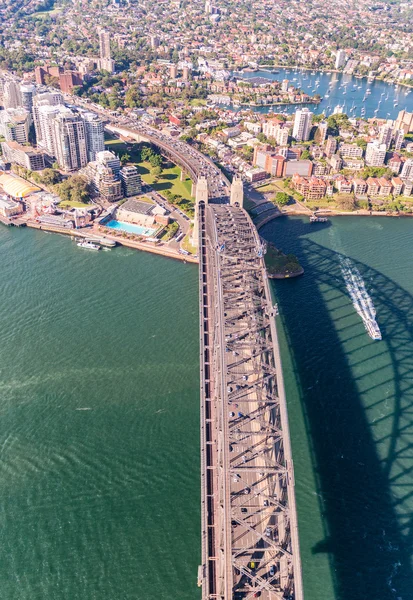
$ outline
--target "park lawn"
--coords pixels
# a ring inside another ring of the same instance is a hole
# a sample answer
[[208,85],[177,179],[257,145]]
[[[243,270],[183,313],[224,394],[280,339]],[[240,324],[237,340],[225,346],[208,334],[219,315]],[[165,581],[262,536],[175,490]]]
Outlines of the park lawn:
[[257,191],[261,193],[272,193],[278,191],[279,191],[275,185],[271,183],[266,183],[268,184],[265,184],[256,188]]
[[87,204],[75,201],[61,201],[58,205],[59,208],[84,208],[88,205]]
[[52,16],[55,14],[57,14],[63,10],[63,8],[61,7],[56,7],[58,8],[51,9],[47,11],[42,11],[36,12],[31,15],[31,18],[36,18],[38,17],[43,18],[49,15]]
[[192,183],[191,179],[187,177],[182,183],[180,180],[181,168],[175,165],[168,168],[163,168],[162,174],[159,178],[157,183],[154,183],[154,176],[152,173],[152,168],[149,162],[138,162],[139,156],[139,144],[127,144],[114,136],[105,132],[105,149],[112,151],[121,156],[126,153],[130,156],[130,163],[136,165],[142,177],[143,181],[151,186],[160,193],[163,191],[168,190],[173,194],[179,195],[186,200],[192,201],[193,199],[191,195]]
[[182,182],[180,180],[181,169],[177,166],[167,168],[163,168],[162,173],[156,183],[153,182],[155,178],[152,172],[151,166],[149,162],[144,162],[137,165],[138,169],[141,174],[143,181],[148,184],[161,194],[162,192],[167,190],[174,194],[178,195],[187,200],[192,202],[191,189],[192,182],[189,178]]

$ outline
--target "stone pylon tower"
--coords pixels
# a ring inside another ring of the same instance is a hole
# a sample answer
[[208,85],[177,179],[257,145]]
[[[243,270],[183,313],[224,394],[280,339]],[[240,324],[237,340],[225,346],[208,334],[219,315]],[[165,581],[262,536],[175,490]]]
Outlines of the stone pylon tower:
[[192,237],[192,242],[195,247],[198,247],[199,243],[199,203],[201,202],[208,203],[208,183],[206,177],[200,176],[197,181],[196,185],[195,200],[195,206],[194,227]]
[[230,193],[230,205],[237,205],[242,208],[243,206],[243,197],[244,195],[242,178],[235,176],[232,181]]

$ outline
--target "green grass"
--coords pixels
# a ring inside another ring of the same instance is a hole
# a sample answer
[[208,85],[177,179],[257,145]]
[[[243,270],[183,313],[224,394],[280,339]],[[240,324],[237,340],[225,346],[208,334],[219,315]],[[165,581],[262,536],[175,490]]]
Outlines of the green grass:
[[273,184],[269,183],[270,184],[265,184],[256,188],[257,191],[261,193],[270,193],[274,192],[279,191],[277,187]]
[[41,19],[49,15],[51,16],[55,14],[57,14],[63,10],[63,8],[62,7],[58,7],[47,11],[42,11],[36,12],[31,15],[32,18],[41,18]]
[[58,207],[63,208],[85,208],[87,205],[85,203],[81,203],[76,201],[63,201],[58,204]]
[[180,180],[181,169],[177,166],[163,169],[158,181],[155,184],[155,180],[150,163],[146,162],[136,164],[144,182],[148,184],[161,194],[164,191],[168,190],[170,193],[182,196],[185,200],[192,201],[193,199],[191,195],[191,181],[188,177],[182,183]]
[[152,168],[149,162],[139,162],[140,155],[139,150],[139,144],[127,144],[119,139],[105,132],[105,149],[109,150],[121,156],[126,153],[131,157],[129,162],[136,165],[141,175],[144,182],[150,185],[161,194],[164,191],[168,190],[173,194],[179,195],[186,200],[193,201],[191,194],[192,183],[191,179],[187,177],[183,182],[180,181],[181,169],[177,165],[169,168],[164,168],[162,174],[156,183],[153,182],[155,178],[152,172]]

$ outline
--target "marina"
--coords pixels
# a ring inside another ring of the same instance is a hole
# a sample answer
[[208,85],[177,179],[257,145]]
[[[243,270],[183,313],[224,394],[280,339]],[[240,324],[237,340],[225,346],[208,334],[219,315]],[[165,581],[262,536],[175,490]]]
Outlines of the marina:
[[[339,73],[313,72],[297,69],[292,72],[287,69],[279,68],[276,74],[264,71],[258,71],[254,73],[244,73],[243,77],[247,80],[255,75],[272,80],[282,81],[287,78],[290,83],[310,95],[317,93],[321,96],[321,102],[317,105],[312,105],[310,110],[316,114],[324,113],[326,116],[330,116],[338,105],[342,107],[342,111],[351,116],[362,116],[395,119],[400,109],[413,112],[413,98],[410,88],[405,86],[397,86],[378,80],[359,79],[352,76]],[[276,112],[294,113],[300,105],[291,104],[287,106],[280,105],[270,107],[262,106],[252,107],[255,111],[263,113]]]

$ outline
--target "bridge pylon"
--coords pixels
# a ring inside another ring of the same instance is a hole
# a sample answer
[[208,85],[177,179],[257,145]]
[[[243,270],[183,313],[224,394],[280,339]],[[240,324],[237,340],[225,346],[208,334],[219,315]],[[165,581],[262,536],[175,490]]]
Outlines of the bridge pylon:
[[234,206],[238,206],[243,209],[243,198],[244,196],[243,183],[241,178],[237,176],[234,176],[231,186],[230,195],[230,204]]

